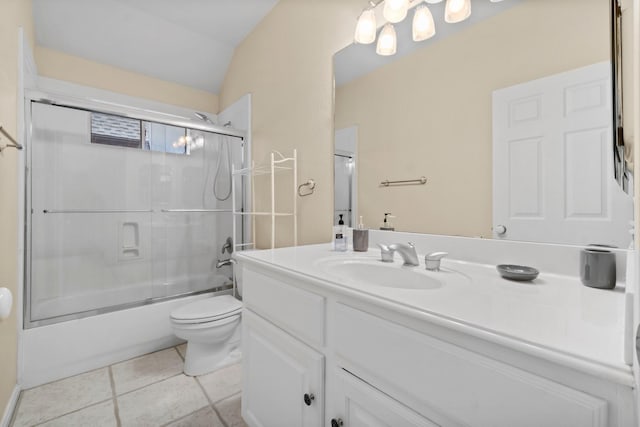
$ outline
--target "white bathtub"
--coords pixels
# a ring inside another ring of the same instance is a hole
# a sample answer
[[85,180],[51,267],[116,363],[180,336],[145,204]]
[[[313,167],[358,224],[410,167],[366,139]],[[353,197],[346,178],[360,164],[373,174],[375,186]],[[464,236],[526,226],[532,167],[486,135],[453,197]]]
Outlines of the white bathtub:
[[202,298],[207,298],[213,295],[209,293],[161,302],[148,305],[25,330],[21,331],[19,343],[21,347],[19,366],[19,383],[23,389],[29,388],[101,367],[181,343],[172,333],[169,315],[174,308]]

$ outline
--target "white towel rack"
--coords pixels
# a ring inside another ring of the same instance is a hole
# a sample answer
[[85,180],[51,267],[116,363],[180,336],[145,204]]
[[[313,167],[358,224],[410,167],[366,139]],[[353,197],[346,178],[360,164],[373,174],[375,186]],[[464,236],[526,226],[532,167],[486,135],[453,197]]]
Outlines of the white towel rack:
[[[237,228],[235,216],[252,216],[252,243],[245,243],[235,244],[235,248],[244,248],[252,246],[255,248],[256,236],[255,218],[258,216],[269,216],[271,219],[271,249],[275,248],[276,224],[275,217],[292,217],[293,227],[293,245],[297,246],[298,239],[297,220],[297,194],[298,190],[297,175],[297,150],[294,149],[291,157],[286,157],[278,151],[272,151],[270,154],[270,163],[263,165],[257,165],[253,162],[251,167],[236,170],[232,165],[232,207],[234,216],[233,227],[234,242],[239,242],[237,234]],[[261,175],[266,175],[270,175],[271,191],[270,190],[271,202],[271,207],[270,211],[259,211],[241,212],[237,211],[235,184],[236,176],[250,176],[251,180],[252,208],[255,208],[255,177]],[[275,174],[288,171],[291,171],[292,177],[292,211],[288,212],[277,212],[276,205],[275,197],[276,193],[275,186]]]

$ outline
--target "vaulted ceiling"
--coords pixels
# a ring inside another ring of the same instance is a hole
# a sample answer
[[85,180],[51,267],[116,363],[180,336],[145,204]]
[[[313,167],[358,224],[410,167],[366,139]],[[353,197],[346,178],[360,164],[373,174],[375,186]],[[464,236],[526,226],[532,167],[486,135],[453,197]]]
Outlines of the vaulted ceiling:
[[87,59],[218,94],[227,69],[236,47],[276,4],[277,0],[35,0],[33,5],[37,44]]

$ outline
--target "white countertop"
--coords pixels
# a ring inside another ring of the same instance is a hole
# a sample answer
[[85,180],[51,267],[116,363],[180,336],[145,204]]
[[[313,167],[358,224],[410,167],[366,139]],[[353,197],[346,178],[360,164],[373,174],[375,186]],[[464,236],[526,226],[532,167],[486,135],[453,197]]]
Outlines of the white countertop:
[[[418,312],[440,323],[476,336],[556,361],[573,365],[624,384],[633,384],[632,368],[624,363],[625,299],[624,289],[600,290],[584,286],[577,277],[542,272],[534,282],[516,282],[502,279],[493,265],[461,261],[445,258],[442,262],[442,272],[428,272],[433,278],[445,278],[445,286],[428,290],[405,289],[376,286],[353,280],[342,280],[327,273],[323,265],[326,261],[357,258],[371,260],[380,259],[380,250],[372,249],[365,253],[331,251],[331,244],[324,244],[237,253],[236,257],[242,262],[265,264],[284,270],[308,276],[326,283],[360,293],[365,297],[377,299],[405,308],[408,315]],[[466,276],[468,280],[447,281],[447,275]],[[407,267],[424,270],[423,253],[420,267]],[[396,254],[396,263],[402,263]]]

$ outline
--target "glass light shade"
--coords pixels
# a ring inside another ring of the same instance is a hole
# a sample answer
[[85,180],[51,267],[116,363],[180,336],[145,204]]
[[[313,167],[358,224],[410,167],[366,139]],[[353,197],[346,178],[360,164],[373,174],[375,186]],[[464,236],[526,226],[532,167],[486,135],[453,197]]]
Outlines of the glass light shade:
[[373,9],[368,9],[363,11],[358,20],[356,27],[354,39],[356,43],[365,44],[370,44],[374,42],[376,37],[376,29],[377,31],[375,12]]
[[402,21],[407,15],[409,4],[409,0],[385,0],[383,11],[383,15],[386,20],[392,23],[396,23]]
[[413,40],[417,42],[428,39],[434,36],[436,31],[433,16],[428,7],[423,5],[418,7],[415,11],[412,28]]
[[445,8],[445,21],[448,23],[457,23],[462,21],[468,18],[471,14],[471,0],[447,0]]
[[382,56],[388,56],[396,54],[397,38],[396,33],[393,25],[388,23],[383,28],[378,38],[376,53]]

